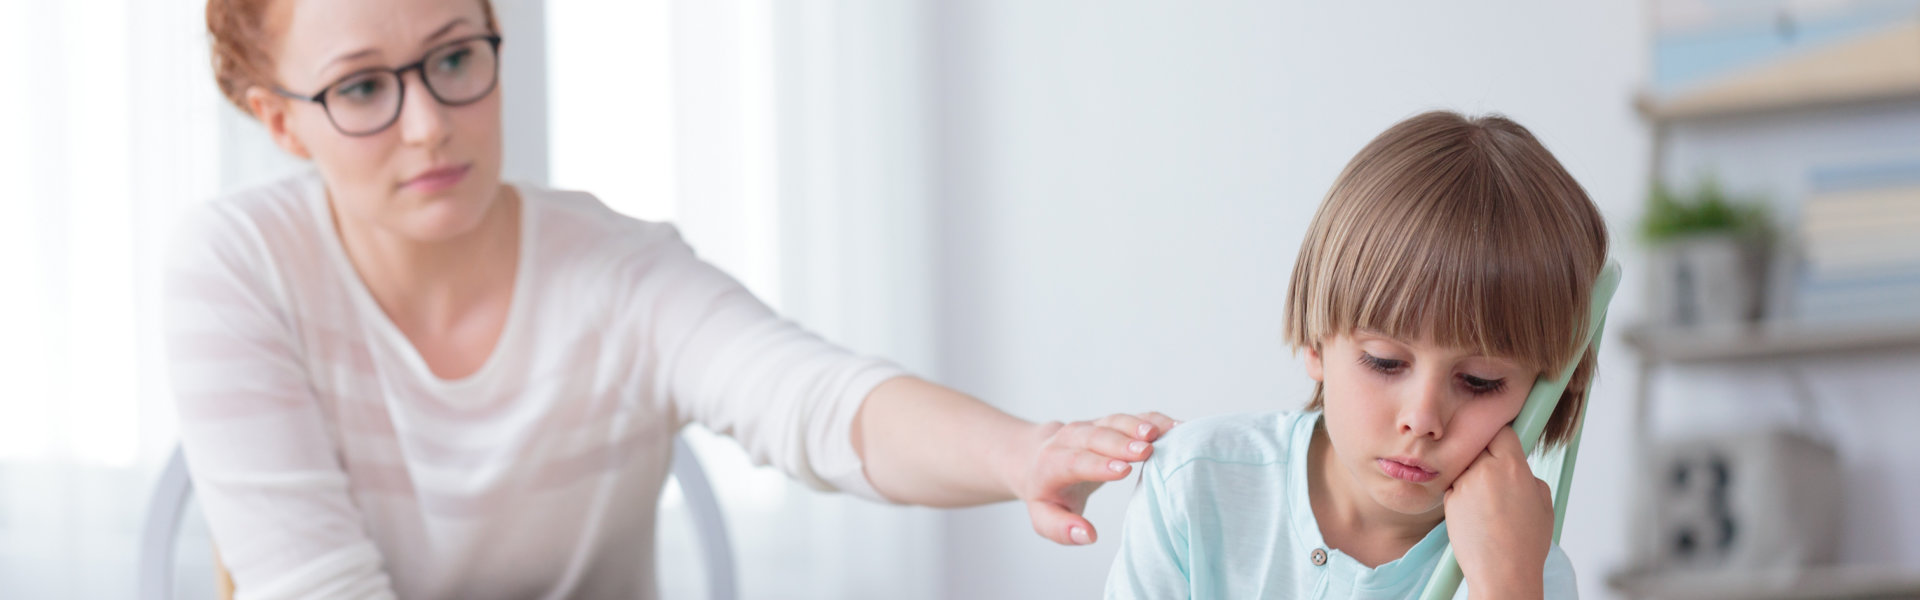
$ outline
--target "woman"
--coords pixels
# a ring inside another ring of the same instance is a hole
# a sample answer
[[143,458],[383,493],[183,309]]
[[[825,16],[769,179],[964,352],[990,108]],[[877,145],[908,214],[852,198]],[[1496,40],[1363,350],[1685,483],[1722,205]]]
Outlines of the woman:
[[655,510],[676,431],[693,421],[738,439],[754,458],[812,486],[890,502],[952,507],[1015,499],[1027,502],[1036,533],[1061,544],[1090,544],[1096,532],[1078,513],[1095,486],[1124,477],[1172,422],[1160,414],[1108,416],[1095,423],[1028,423],[879,361],[857,358],[781,320],[730,278],[698,259],[669,226],[621,218],[589,195],[500,182],[499,33],[487,0],[209,0],[208,15],[217,81],[228,98],[263,123],[279,147],[312,163],[313,172],[217,200],[189,218],[169,266],[169,349],[185,451],[215,539],[243,597],[651,597]]

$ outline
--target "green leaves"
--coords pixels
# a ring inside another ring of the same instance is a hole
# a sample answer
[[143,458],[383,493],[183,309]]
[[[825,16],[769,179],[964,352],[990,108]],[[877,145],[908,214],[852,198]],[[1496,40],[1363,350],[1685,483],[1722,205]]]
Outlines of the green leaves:
[[1769,232],[1770,224],[1764,205],[1747,198],[1734,199],[1726,193],[1715,178],[1705,176],[1691,193],[1683,194],[1676,193],[1662,182],[1655,181],[1650,191],[1647,210],[1641,222],[1641,236],[1645,241],[1655,244],[1697,234],[1716,233],[1763,236]]

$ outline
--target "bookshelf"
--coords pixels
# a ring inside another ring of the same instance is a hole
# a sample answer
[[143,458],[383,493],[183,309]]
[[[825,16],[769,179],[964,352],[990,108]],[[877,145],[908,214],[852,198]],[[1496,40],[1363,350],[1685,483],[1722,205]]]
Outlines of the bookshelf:
[[1920,98],[1920,20],[1857,39],[1780,60],[1761,68],[1745,71],[1665,98],[1645,91],[1636,98],[1635,105],[1642,115],[1657,125],[1685,120],[1747,115],[1757,113]]
[[[1675,152],[1691,153],[1696,165],[1759,158],[1769,173],[1745,173],[1752,183],[1801,195],[1802,219],[1834,221],[1832,214],[1804,211],[1808,197],[1830,202],[1848,191],[1809,185],[1804,189],[1780,185],[1788,172],[1803,173],[1814,160],[1852,160],[1866,155],[1834,150],[1834,137],[1823,138],[1824,158],[1788,160],[1731,150],[1736,144],[1712,143],[1734,137],[1749,143],[1763,132],[1801,134],[1818,129],[1815,121],[1846,131],[1880,128],[1890,131],[1910,131],[1909,115],[1920,109],[1920,17],[1908,15],[1888,19],[1891,25],[1828,41],[1801,45],[1768,59],[1679,86],[1637,93],[1631,102],[1651,128],[1650,174],[1687,173],[1687,162],[1671,155]],[[1620,338],[1637,356],[1638,380],[1633,399],[1632,438],[1636,447],[1647,448],[1651,437],[1652,382],[1660,370],[1689,365],[1808,360],[1866,352],[1920,352],[1920,312],[1851,321],[1795,319],[1806,315],[1774,314],[1759,323],[1682,327],[1641,323],[1624,328]],[[1647,570],[1644,565],[1612,573],[1606,579],[1608,586],[1623,597],[1677,599],[1706,598],[1798,599],[1803,598],[1920,598],[1920,570],[1885,565],[1851,564],[1768,570]],[[1770,312],[1778,311],[1779,289],[1768,289]],[[1803,252],[1834,249],[1829,238],[1821,248],[1794,248]],[[1850,228],[1837,237],[1854,242]],[[1896,234],[1893,241],[1903,243],[1911,240]],[[1785,26],[1786,12],[1774,24]],[[1871,224],[1886,230],[1886,221]]]
[[1889,323],[1875,322],[1843,323],[1778,322],[1719,327],[1682,328],[1656,327],[1642,324],[1629,327],[1623,334],[1623,339],[1643,360],[1658,363],[1681,363],[1774,358],[1791,358],[1833,353],[1909,348],[1920,350],[1920,320]]
[[[1876,351],[1920,351],[1920,320],[1889,323],[1836,323],[1772,322],[1714,327],[1679,328],[1641,324],[1630,325],[1620,336],[1639,358],[1633,413],[1635,447],[1645,447],[1651,431],[1651,384],[1658,369],[1676,365],[1739,361],[1798,359]],[[1903,598],[1920,598],[1920,571],[1881,566],[1834,565],[1767,571],[1620,571],[1607,576],[1608,587],[1628,598],[1674,600],[1737,598],[1761,600]]]
[[1610,587],[1631,597],[1681,600],[1737,598],[1756,600],[1820,600],[1854,598],[1920,598],[1920,574],[1892,568],[1872,566],[1836,566],[1759,572],[1735,571],[1677,574],[1619,573],[1608,577]]

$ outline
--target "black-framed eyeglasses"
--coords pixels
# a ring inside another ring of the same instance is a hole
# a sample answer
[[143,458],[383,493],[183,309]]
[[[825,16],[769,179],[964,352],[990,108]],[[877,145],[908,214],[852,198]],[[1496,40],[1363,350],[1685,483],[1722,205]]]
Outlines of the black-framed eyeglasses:
[[492,33],[454,40],[431,49],[419,61],[395,68],[374,67],[348,74],[318,93],[310,96],[295,93],[277,86],[274,91],[283,97],[317,103],[325,110],[336,129],[348,136],[369,136],[384,130],[397,121],[404,103],[405,88],[403,75],[410,71],[418,71],[421,81],[431,96],[444,105],[459,106],[473,103],[487,96],[498,83],[498,50],[502,38]]

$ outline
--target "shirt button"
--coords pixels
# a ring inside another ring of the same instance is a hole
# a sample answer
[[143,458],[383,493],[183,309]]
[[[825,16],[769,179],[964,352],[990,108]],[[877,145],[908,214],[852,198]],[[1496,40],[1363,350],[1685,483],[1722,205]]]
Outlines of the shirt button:
[[1311,553],[1310,560],[1316,566],[1324,566],[1327,561],[1327,553],[1322,549],[1315,548]]

